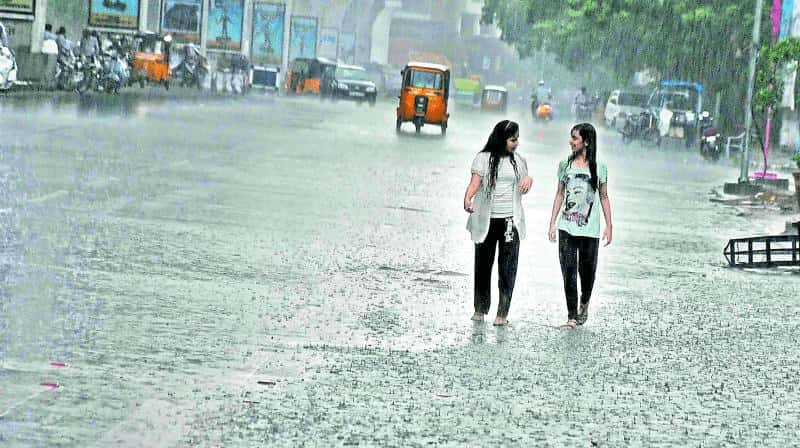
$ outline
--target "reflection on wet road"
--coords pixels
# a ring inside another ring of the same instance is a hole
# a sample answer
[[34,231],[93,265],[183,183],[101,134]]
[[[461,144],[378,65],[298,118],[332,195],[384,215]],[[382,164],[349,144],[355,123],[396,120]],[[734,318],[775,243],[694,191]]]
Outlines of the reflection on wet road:
[[5,446],[296,446],[313,441],[321,446],[484,445],[498,441],[524,445],[787,445],[796,440],[798,356],[795,325],[800,277],[792,273],[762,274],[727,270],[721,252],[727,238],[782,230],[783,217],[766,212],[744,217],[708,201],[708,192],[739,173],[729,164],[709,165],[693,152],[620,146],[616,136],[603,134],[599,151],[608,166],[611,198],[615,214],[615,242],[602,252],[595,296],[588,326],[572,332],[555,329],[566,317],[556,251],[545,237],[558,160],[567,154],[568,122],[534,126],[521,114],[521,144],[534,179],[534,190],[524,198],[528,224],[508,329],[472,323],[472,252],[461,204],[472,160],[498,116],[455,110],[446,139],[433,126],[420,137],[394,134],[394,105],[387,102],[372,108],[352,104],[254,97],[235,99],[94,98],[80,101],[66,96],[57,101],[6,101],[1,106],[0,174],[0,442]]

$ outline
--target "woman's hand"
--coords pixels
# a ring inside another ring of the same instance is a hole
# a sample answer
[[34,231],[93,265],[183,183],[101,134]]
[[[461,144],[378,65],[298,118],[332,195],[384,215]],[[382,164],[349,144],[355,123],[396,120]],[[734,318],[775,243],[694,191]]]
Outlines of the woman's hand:
[[604,230],[602,238],[605,242],[604,247],[610,245],[612,241],[612,227],[610,226],[606,226],[605,230]]
[[521,193],[525,194],[531,190],[533,180],[530,176],[526,176],[526,177],[522,179],[520,183],[519,190]]
[[556,242],[557,230],[557,228],[555,224],[551,224],[548,231],[548,238],[550,242]]
[[474,211],[474,205],[473,200],[470,200],[465,198],[464,201],[464,210],[469,213],[473,213]]

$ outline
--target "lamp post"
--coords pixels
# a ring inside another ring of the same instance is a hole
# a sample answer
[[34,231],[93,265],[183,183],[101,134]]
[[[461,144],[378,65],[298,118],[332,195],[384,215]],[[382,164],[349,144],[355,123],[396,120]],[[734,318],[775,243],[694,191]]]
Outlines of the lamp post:
[[745,138],[742,156],[739,180],[740,183],[748,181],[749,156],[750,134],[750,130],[752,123],[752,117],[751,108],[753,95],[757,53],[760,35],[760,26],[763,0],[756,0],[752,38],[750,52],[749,70],[748,85],[745,114]]

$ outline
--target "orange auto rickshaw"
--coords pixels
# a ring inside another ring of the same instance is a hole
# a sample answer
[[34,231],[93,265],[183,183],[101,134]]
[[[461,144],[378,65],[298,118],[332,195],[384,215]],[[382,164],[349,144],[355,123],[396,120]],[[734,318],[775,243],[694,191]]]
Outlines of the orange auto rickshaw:
[[332,72],[336,70],[337,62],[323,58],[297,58],[292,61],[287,74],[284,86],[286,93],[291,94],[307,94],[320,95],[320,90],[321,82],[323,78],[328,78]]
[[134,38],[133,58],[131,76],[131,82],[138,82],[140,87],[144,87],[145,83],[151,82],[161,84],[168,90],[171,77],[171,71],[169,61],[171,43],[172,39],[171,35],[162,36],[156,33],[148,32],[136,34]]
[[440,126],[442,135],[446,134],[449,116],[447,109],[449,96],[450,70],[446,65],[419,62],[409,62],[402,72],[402,84],[396,121],[396,131],[400,132],[402,124],[406,122],[413,122],[418,134],[424,124],[434,124]]

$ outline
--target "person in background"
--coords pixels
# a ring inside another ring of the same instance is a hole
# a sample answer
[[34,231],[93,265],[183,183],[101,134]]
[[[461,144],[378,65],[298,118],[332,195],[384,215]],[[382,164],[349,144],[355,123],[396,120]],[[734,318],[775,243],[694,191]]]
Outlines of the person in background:
[[53,33],[51,24],[45,24],[44,35],[44,40],[56,40],[56,34]]

